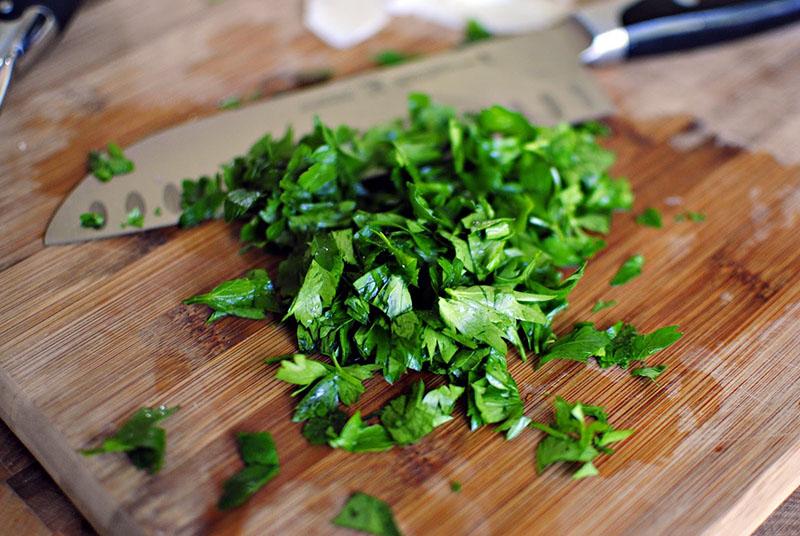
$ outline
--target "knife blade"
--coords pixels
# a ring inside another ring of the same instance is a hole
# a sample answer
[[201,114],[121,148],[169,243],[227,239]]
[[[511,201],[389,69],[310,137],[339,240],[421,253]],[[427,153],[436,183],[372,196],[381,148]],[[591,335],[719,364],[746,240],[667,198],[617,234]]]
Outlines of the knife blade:
[[[135,163],[135,170],[105,183],[88,174],[62,204],[52,219],[45,235],[45,244],[50,245],[135,233],[143,229],[120,226],[127,214],[136,206],[145,215],[143,230],[176,225],[180,212],[180,180],[214,173],[219,166],[245,151],[265,133],[281,134],[289,124],[299,133],[311,128],[314,115],[329,123],[350,125],[363,128],[404,115],[408,92],[426,92],[437,101],[463,111],[499,104],[518,110],[540,123],[578,122],[607,115],[613,111],[611,102],[579,63],[578,55],[590,40],[590,35],[575,20],[568,20],[551,29],[517,37],[497,39],[415,62],[350,78],[271,99],[265,102],[190,122],[156,134],[127,148],[124,153]],[[88,211],[99,212],[105,216],[106,226],[98,230],[81,228],[79,215]]]

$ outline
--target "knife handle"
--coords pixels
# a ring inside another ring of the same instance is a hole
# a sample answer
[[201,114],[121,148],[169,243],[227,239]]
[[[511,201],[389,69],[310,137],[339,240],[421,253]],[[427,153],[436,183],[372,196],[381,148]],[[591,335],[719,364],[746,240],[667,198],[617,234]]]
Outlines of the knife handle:
[[669,52],[709,45],[747,36],[792,22],[800,20],[800,0],[759,0],[728,6],[708,9],[641,22],[625,27],[628,35],[628,57],[639,56]]
[[50,11],[56,22],[59,31],[63,31],[67,26],[81,3],[81,0],[13,0],[10,4],[10,10],[0,11],[0,21],[15,20],[21,17],[26,10],[31,7],[43,7]]
[[749,2],[750,0],[640,0],[624,8],[621,13],[619,22],[624,26],[629,26],[638,23],[658,18],[679,15],[703,10],[716,8]]

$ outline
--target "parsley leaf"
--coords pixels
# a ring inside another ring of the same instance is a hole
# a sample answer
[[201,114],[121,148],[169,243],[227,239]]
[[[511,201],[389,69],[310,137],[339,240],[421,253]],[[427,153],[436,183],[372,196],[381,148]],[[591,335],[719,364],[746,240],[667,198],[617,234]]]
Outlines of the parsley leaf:
[[606,347],[610,340],[606,332],[596,330],[591,324],[578,324],[571,333],[555,341],[540,358],[540,366],[554,359],[564,359],[585,362],[592,356],[604,355]]
[[142,228],[144,224],[144,215],[141,210],[137,205],[131,209],[126,215],[126,219],[121,223],[121,227],[124,228],[129,226],[131,227]]
[[657,366],[643,367],[636,368],[631,371],[631,375],[634,376],[647,378],[655,382],[661,374],[668,368],[664,365],[655,365]]
[[637,254],[626,260],[619,269],[617,273],[613,278],[611,282],[612,287],[622,285],[634,278],[640,275],[644,264],[644,257]]
[[267,312],[278,312],[278,307],[272,282],[264,269],[255,269],[248,272],[245,277],[226,281],[207,293],[194,296],[184,301],[184,305],[203,304],[209,306],[213,311],[206,322],[212,323],[229,315],[252,319],[265,319]]
[[607,308],[610,308],[616,305],[617,303],[615,300],[605,301],[601,299],[596,302],[592,308],[591,312],[595,313]]
[[446,385],[424,394],[424,384],[421,380],[414,384],[410,394],[397,397],[388,403],[381,413],[381,422],[395,443],[399,445],[406,445],[414,443],[432,431],[436,427],[452,419],[451,415],[456,401],[464,391],[463,387],[452,385]]
[[540,356],[540,365],[555,359],[564,359],[585,362],[591,357],[595,357],[599,366],[605,368],[616,366],[627,369],[632,362],[645,360],[650,356],[666,348],[678,340],[682,335],[678,330],[678,326],[666,326],[648,334],[640,334],[633,325],[622,322],[618,322],[604,331],[597,330],[592,323],[577,323],[572,332],[554,341]]
[[105,226],[105,220],[104,215],[96,212],[88,212],[80,214],[80,225],[85,228],[100,229]]
[[552,425],[536,422],[531,423],[530,427],[544,431],[547,435],[538,445],[536,451],[536,460],[537,472],[541,473],[550,465],[560,462],[581,463],[580,468],[572,475],[575,480],[599,474],[593,462],[601,453],[612,454],[609,444],[621,441],[633,434],[634,430],[616,430],[608,422],[606,413],[602,408],[583,404],[579,402],[571,403],[558,396],[554,402],[555,414],[555,421]]
[[225,482],[223,486],[223,492],[218,502],[218,509],[225,510],[235,508],[243,504],[279,473],[279,461],[276,447],[271,435],[267,432],[257,432],[253,433],[237,433],[237,440],[241,457],[246,466]]
[[451,481],[450,485],[451,491],[455,493],[459,493],[460,492],[462,488],[462,484],[458,481],[453,480],[455,481]]
[[661,229],[662,225],[662,217],[660,213],[656,208],[648,207],[634,219],[638,225]]
[[702,222],[706,220],[705,214],[698,212],[688,211],[683,213],[675,215],[675,221],[679,222],[687,220],[697,223]]
[[152,408],[141,408],[122,424],[118,431],[104,440],[100,447],[81,451],[82,455],[89,456],[103,453],[120,452],[125,452],[132,463],[138,468],[154,474],[160,470],[163,464],[166,445],[166,433],[163,428],[156,426],[157,423],[173,414],[179,409],[178,407],[168,408],[163,406]]
[[395,50],[388,49],[380,52],[374,57],[374,62],[381,66],[391,66],[405,63],[414,58],[414,56],[406,53]]
[[396,524],[391,508],[386,502],[361,492],[352,494],[340,512],[331,522],[335,525],[379,536],[400,536],[401,534]]
[[481,23],[474,19],[471,19],[467,21],[465,29],[465,35],[464,39],[466,43],[471,43],[491,38],[494,35],[486,29]]
[[121,148],[115,143],[109,142],[107,146],[107,154],[97,151],[90,151],[88,158],[88,166],[89,170],[96,178],[102,182],[109,182],[114,176],[128,174],[134,170],[134,166],[133,162],[126,158]]

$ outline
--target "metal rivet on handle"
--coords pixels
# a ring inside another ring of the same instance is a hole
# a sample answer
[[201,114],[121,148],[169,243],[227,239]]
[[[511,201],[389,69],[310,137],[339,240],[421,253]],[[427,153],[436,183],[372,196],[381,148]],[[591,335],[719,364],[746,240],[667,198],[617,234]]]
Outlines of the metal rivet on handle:
[[9,14],[14,10],[14,3],[10,0],[4,0],[0,1],[0,14],[8,15]]

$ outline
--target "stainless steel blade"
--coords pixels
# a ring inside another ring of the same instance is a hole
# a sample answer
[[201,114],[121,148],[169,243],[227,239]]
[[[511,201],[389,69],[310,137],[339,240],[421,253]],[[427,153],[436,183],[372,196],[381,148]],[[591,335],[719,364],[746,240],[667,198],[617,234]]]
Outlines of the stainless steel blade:
[[[539,123],[577,122],[606,115],[612,111],[612,104],[578,62],[578,53],[589,43],[589,35],[575,21],[568,21],[552,29],[518,37],[493,40],[427,59],[346,79],[322,86],[271,99],[265,102],[184,124],[159,133],[127,148],[125,153],[137,165],[134,172],[103,183],[90,175],[85,177],[56,212],[46,232],[45,243],[51,245],[133,233],[141,229],[120,226],[131,208],[138,206],[145,215],[144,230],[177,224],[180,211],[180,180],[214,173],[221,164],[246,151],[253,142],[268,132],[280,135],[289,124],[299,133],[311,128],[313,116],[318,114],[325,122],[365,127],[406,114],[406,94],[417,91],[428,93],[437,101],[464,111],[476,110],[494,104],[499,104],[521,111]],[[79,215],[90,210],[106,213],[106,226],[99,230],[80,228]]]

